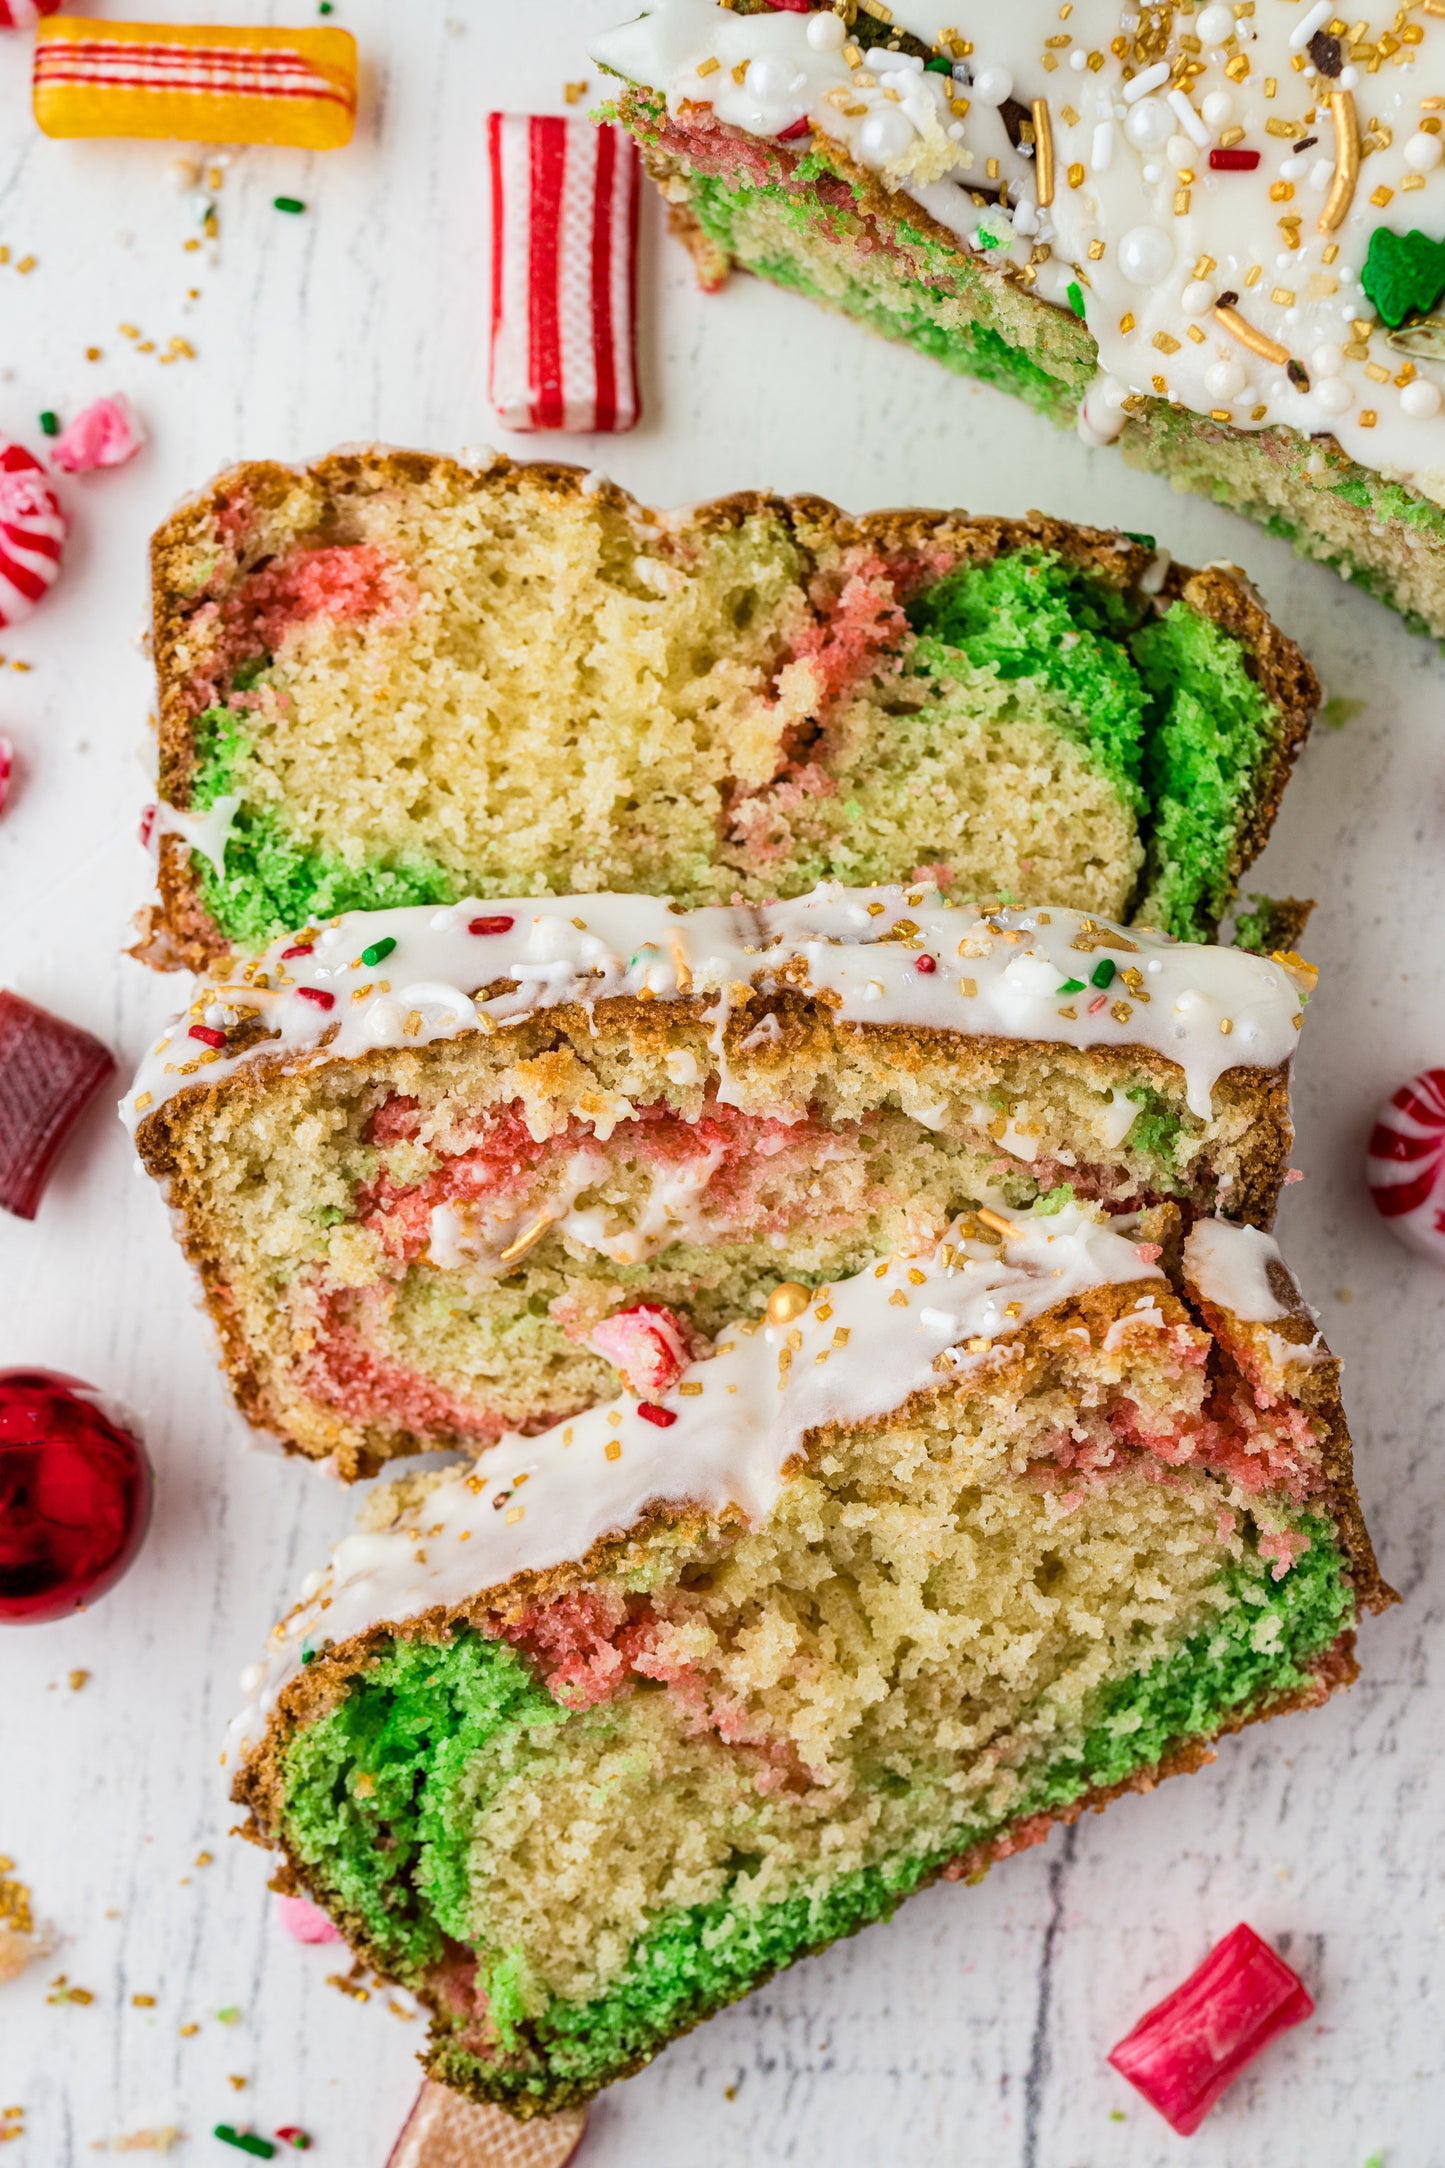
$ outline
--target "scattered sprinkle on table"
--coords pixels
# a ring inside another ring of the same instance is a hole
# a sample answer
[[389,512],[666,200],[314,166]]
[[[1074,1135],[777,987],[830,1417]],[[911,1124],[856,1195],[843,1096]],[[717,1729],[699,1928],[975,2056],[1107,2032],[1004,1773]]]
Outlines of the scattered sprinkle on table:
[[251,2132],[238,2132],[231,2126],[223,2123],[215,2126],[213,2134],[217,2139],[253,2156],[266,2159],[274,2158],[277,2149],[271,2141]]
[[42,433],[49,437],[57,437],[60,431],[60,424],[58,416],[54,410],[43,410],[38,417]]
[[306,204],[302,199],[286,196],[277,196],[274,200],[274,208],[281,212],[291,214],[300,214],[306,210]]
[[70,1689],[74,1692],[82,1691],[92,1675],[88,1669],[78,1668],[71,1671],[68,1675],[68,1682]]

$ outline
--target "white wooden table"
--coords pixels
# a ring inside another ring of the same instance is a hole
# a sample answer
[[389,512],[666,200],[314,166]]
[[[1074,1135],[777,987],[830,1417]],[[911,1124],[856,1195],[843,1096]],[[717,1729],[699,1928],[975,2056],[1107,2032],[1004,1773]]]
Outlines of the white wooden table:
[[[1107,2046],[1242,1916],[1293,1959],[1318,1997],[1318,2019],[1274,2048],[1192,2143],[1198,2168],[1434,2166],[1445,2159],[1440,1811],[1442,1275],[1395,1247],[1362,1193],[1361,1157],[1372,1110],[1402,1076],[1445,1059],[1445,967],[1438,930],[1445,803],[1445,664],[1377,607],[1245,525],[1049,433],[1015,405],[748,281],[704,300],[649,199],[643,239],[645,427],[618,440],[531,440],[537,451],[603,466],[656,503],[756,484],[820,491],[854,507],[916,502],[1052,512],[1155,531],[1185,560],[1240,559],[1355,717],[1314,736],[1259,874],[1260,886],[1321,898],[1307,947],[1325,970],[1298,1065],[1300,1185],[1288,1191],[1283,1234],[1347,1366],[1362,1490],[1386,1570],[1408,1602],[1364,1633],[1364,1678],[1354,1694],[1226,1745],[1215,1769],[1055,1838],[970,1890],[938,1889],[709,2024],[594,2109],[585,2168],[829,2163],[829,2168],[1145,2168],[1180,2157],[1178,2142],[1104,2065]],[[99,1032],[129,1064],[175,999],[175,988],[119,955],[150,874],[135,831],[146,782],[149,670],[135,643],[146,604],[145,536],[178,496],[236,457],[296,459],[363,438],[442,448],[497,440],[485,397],[488,225],[482,116],[489,107],[561,111],[564,80],[589,75],[583,41],[627,0],[341,0],[365,54],[365,121],[355,148],[325,157],[255,150],[238,155],[221,193],[219,262],[185,251],[196,207],[167,186],[167,145],[48,143],[28,120],[29,37],[0,31],[1,433],[38,445],[37,413],[124,387],[143,413],[152,441],[128,470],[67,485],[75,528],[56,595],[0,647],[33,670],[0,669],[0,727],[20,744],[25,773],[0,830],[0,981]],[[32,1226],[0,1217],[0,1363],[45,1363],[89,1377],[141,1409],[160,1481],[156,1523],[138,1566],[99,1607],[62,1625],[0,1632],[0,1842],[65,1938],[56,1958],[0,1990],[0,2103],[27,2109],[15,2168],[72,2168],[119,2134],[177,2123],[185,2162],[240,2160],[209,2135],[217,2120],[307,2126],[319,2167],[381,2168],[414,2089],[418,2027],[328,1987],[338,1952],[296,1947],[274,1925],[263,1856],[231,1840],[218,1753],[241,1667],[355,1507],[306,1468],[256,1451],[225,1397],[186,1270],[107,1102],[93,1109]],[[116,333],[120,322],[193,342],[198,358],[162,367]],[[310,20],[312,3],[195,2],[223,19]],[[46,2003],[57,1970],[95,1993],[89,2007]],[[183,18],[179,0],[95,10]],[[305,199],[304,217],[275,212],[278,192]]]

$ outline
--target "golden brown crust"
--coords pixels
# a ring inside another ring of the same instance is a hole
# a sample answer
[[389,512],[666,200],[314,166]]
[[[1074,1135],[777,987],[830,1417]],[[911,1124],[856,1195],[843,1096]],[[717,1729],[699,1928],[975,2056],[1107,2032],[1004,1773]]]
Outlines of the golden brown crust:
[[[1016,521],[946,510],[900,509],[853,516],[817,496],[743,491],[671,515],[659,514],[610,481],[601,484],[583,467],[548,461],[518,463],[499,455],[483,470],[440,454],[375,448],[329,455],[302,469],[255,461],[227,470],[158,529],[151,545],[153,637],[159,696],[159,796],[181,811],[189,807],[197,754],[183,653],[187,629],[197,609],[216,601],[246,568],[223,541],[224,524],[233,517],[252,523],[284,511],[291,531],[322,544],[339,529],[347,499],[405,486],[445,499],[487,491],[525,497],[537,504],[571,502],[583,495],[684,549],[690,535],[737,527],[754,517],[783,525],[813,558],[856,546],[905,555],[944,548],[968,565],[1018,551],[1039,548],[1098,574],[1121,592],[1135,590],[1157,564],[1154,548],[1125,535],[1033,514]],[[1165,600],[1183,599],[1241,641],[1249,668],[1279,716],[1271,758],[1243,821],[1230,873],[1235,881],[1265,841],[1294,758],[1320,696],[1317,681],[1302,653],[1275,627],[1237,567],[1213,566],[1198,574],[1171,564],[1159,592]],[[148,915],[133,953],[142,961],[200,969],[228,945],[201,901],[188,848],[175,836],[165,836],[159,853],[159,906]],[[196,556],[208,551],[231,569],[196,585]]]

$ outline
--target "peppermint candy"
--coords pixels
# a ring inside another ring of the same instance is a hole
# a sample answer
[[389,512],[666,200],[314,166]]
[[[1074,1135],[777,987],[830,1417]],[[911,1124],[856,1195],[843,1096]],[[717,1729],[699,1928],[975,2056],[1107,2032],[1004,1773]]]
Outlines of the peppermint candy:
[[67,524],[59,503],[39,462],[21,445],[0,441],[0,628],[20,621],[39,603],[57,576]]
[[1406,1246],[1437,1263],[1445,1266],[1445,1067],[1419,1074],[1403,1084],[1380,1111],[1369,1141],[1366,1174],[1372,1200],[1396,1237]]
[[488,115],[493,244],[490,398],[505,426],[518,431],[623,432],[635,426],[640,412],[635,353],[637,229],[640,185],[638,151],[623,130],[582,120],[496,113]]
[[33,27],[41,17],[57,12],[62,0],[0,0],[0,28],[16,28]]

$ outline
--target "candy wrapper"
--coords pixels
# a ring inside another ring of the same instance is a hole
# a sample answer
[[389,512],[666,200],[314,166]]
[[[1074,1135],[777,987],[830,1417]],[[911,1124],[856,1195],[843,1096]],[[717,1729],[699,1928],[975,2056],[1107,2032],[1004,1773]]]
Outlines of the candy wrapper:
[[518,431],[622,432],[633,428],[641,413],[636,366],[636,243],[640,186],[638,154],[629,137],[612,126],[597,127],[585,120],[492,113],[487,120],[492,187],[492,312],[490,397],[504,425]]
[[34,58],[33,107],[41,131],[53,137],[121,136],[229,143],[263,143],[318,150],[341,147],[352,139],[357,104],[357,55],[353,35],[339,28],[278,29],[112,22],[57,15],[39,26]]

